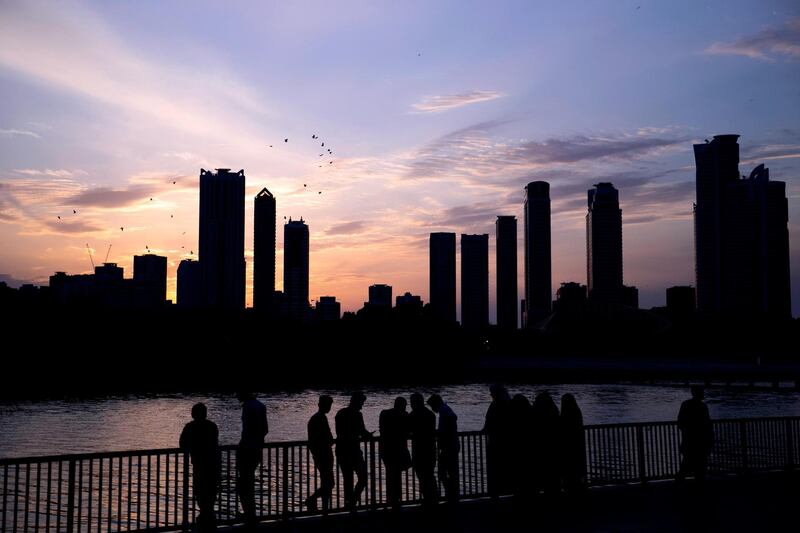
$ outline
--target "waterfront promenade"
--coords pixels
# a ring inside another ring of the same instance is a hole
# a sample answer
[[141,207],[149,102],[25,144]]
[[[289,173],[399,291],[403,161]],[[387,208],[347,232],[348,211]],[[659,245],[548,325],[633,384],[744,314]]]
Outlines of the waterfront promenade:
[[[789,531],[797,528],[796,506],[800,492],[800,472],[759,473],[745,476],[715,476],[701,488],[691,481],[681,484],[673,481],[617,486],[594,487],[581,499],[537,500],[520,504],[511,498],[504,498],[497,502],[484,499],[462,502],[454,513],[443,508],[432,512],[425,512],[419,507],[404,508],[399,514],[384,510],[359,512],[356,516],[342,513],[323,518],[311,517],[261,524],[260,533],[294,532],[301,533],[332,532],[408,531],[418,533],[447,531],[473,533],[540,531],[553,532],[755,532]],[[243,531],[242,527],[228,527],[219,531],[233,533]]]

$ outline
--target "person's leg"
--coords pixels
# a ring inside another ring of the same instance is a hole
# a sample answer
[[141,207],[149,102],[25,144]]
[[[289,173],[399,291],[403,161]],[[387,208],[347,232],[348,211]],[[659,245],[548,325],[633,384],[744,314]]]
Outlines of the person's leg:
[[335,486],[335,482],[333,470],[333,465],[332,461],[329,463],[321,466],[320,475],[321,479],[320,494],[322,501],[323,514],[327,514],[331,504],[332,492]]
[[390,465],[385,463],[387,496],[387,502],[390,507],[399,507],[401,496],[401,471],[392,465]]
[[255,471],[260,463],[260,450],[240,450],[237,454],[237,490],[246,523],[253,524],[256,520],[255,497]]
[[354,504],[357,505],[363,491],[365,490],[367,482],[367,465],[360,451],[355,467],[355,471],[357,476],[357,482],[354,491]]
[[353,481],[354,470],[351,464],[341,462],[340,459],[339,465],[341,473],[342,485],[346,507],[354,507],[353,498]]
[[458,502],[460,489],[459,484],[459,474],[458,453],[456,452],[448,455],[447,469],[448,471],[448,499],[453,503]]

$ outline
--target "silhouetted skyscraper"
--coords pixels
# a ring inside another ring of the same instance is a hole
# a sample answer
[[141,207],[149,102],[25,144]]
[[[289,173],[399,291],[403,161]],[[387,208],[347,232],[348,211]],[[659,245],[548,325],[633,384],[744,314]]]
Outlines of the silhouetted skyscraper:
[[456,233],[439,232],[430,234],[429,264],[430,304],[433,314],[440,319],[449,322],[456,322]]
[[153,254],[147,254],[140,256],[134,256],[134,266],[133,279],[139,289],[148,293],[153,305],[163,305],[166,300],[167,266],[167,257]]
[[497,305],[497,325],[502,328],[511,329],[517,329],[517,298],[518,294],[517,273],[517,222],[515,216],[498,216],[496,222],[496,249]]
[[461,323],[466,328],[479,328],[488,326],[489,295],[488,286],[488,234],[476,235],[461,234]]
[[220,168],[213,172],[201,169],[200,176],[199,249],[202,301],[204,306],[221,309],[240,310],[245,306],[244,214],[245,188],[245,176],[243,170],[232,174],[229,169]]
[[550,314],[552,302],[551,267],[551,221],[549,187],[549,183],[542,181],[530,182],[525,188],[526,194],[524,209],[524,235],[525,247],[524,251],[525,271],[525,299],[526,305],[523,320],[523,327],[530,327]]
[[697,307],[700,312],[741,314],[763,313],[789,317],[791,313],[789,261],[788,206],[784,182],[769,181],[769,171],[762,164],[755,168],[747,179],[739,176],[739,154],[738,135],[716,135],[711,142],[694,145],[696,167],[695,244]]
[[688,316],[693,314],[696,309],[696,292],[693,286],[674,286],[666,289],[666,303],[667,311],[674,316]]
[[306,319],[309,311],[309,229],[303,220],[295,221],[290,219],[284,226],[284,291],[289,317],[296,319]]
[[335,296],[321,296],[316,305],[315,312],[317,320],[325,322],[328,321],[338,321],[341,317],[341,306],[340,302],[337,302]]
[[384,284],[376,284],[369,286],[369,298],[368,305],[373,308],[378,308],[391,309],[392,305],[392,286]]
[[618,192],[611,183],[599,183],[588,191],[588,213],[586,217],[587,245],[587,272],[589,299],[596,302],[619,304],[622,299],[623,271],[622,236],[622,213],[619,207],[619,197]]
[[587,287],[576,282],[563,282],[560,287],[556,292],[557,298],[555,304],[555,311],[560,312],[579,312],[584,310],[587,299]]
[[254,263],[253,272],[253,305],[254,309],[271,312],[275,309],[273,305],[275,286],[276,256],[276,199],[269,190],[264,188],[256,196],[254,200],[254,240],[253,259]]
[[200,262],[189,259],[183,259],[179,264],[177,271],[177,305],[182,308],[199,308],[202,304],[201,296],[200,273]]

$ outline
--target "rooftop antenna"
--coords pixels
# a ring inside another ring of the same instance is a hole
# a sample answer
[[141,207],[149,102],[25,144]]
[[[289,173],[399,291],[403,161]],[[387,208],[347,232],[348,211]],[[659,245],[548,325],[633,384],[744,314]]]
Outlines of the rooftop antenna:
[[111,247],[112,247],[112,244],[109,244],[109,245],[104,261],[104,263],[107,263]]
[[87,242],[86,246],[87,252],[89,256],[92,266],[93,270],[95,268],[95,264],[94,264],[91,250]]

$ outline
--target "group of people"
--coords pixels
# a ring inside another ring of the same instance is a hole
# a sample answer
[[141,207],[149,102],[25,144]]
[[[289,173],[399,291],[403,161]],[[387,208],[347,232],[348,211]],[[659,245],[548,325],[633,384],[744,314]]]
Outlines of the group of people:
[[[522,394],[511,396],[504,385],[490,386],[491,403],[486,413],[484,431],[487,436],[486,456],[488,492],[494,499],[507,493],[522,497],[541,492],[549,494],[580,492],[587,484],[585,439],[582,413],[572,393],[561,396],[561,410],[547,391],[539,393],[532,403]],[[446,501],[453,504],[459,499],[459,456],[458,417],[439,394],[431,394],[427,400],[418,392],[410,395],[410,413],[405,397],[397,397],[392,408],[381,411],[379,419],[379,454],[384,465],[387,502],[394,509],[401,505],[402,474],[411,467],[418,481],[423,505],[430,506],[438,502],[440,493],[435,474],[438,460],[438,483],[443,487]],[[361,391],[351,395],[348,405],[338,410],[335,416],[335,440],[328,421],[334,398],[328,395],[320,395],[317,412],[308,421],[308,447],[320,480],[318,487],[303,503],[310,511],[328,511],[335,486],[334,453],[340,471],[346,508],[354,511],[367,484],[367,465],[362,450],[362,442],[374,434],[365,428],[362,412],[366,397]],[[219,485],[220,461],[217,426],[207,418],[206,405],[199,403],[192,407],[192,421],[186,425],[180,437],[180,446],[192,459],[194,494],[199,510],[197,524],[200,532],[216,529],[214,506]],[[245,525],[252,526],[257,523],[255,499],[255,474],[261,462],[264,440],[268,432],[266,406],[251,393],[238,393],[242,408],[242,434],[236,453],[236,487]],[[703,480],[713,439],[713,430],[701,387],[692,387],[693,398],[682,403],[678,419],[682,459],[678,480],[690,475]]]

